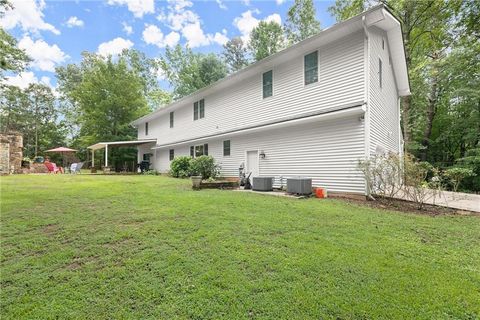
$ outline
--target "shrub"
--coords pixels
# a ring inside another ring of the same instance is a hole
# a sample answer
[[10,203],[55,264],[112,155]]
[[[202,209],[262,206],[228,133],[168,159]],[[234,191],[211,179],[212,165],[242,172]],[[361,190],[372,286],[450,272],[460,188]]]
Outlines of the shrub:
[[465,178],[475,176],[475,174],[473,170],[469,168],[457,167],[452,167],[448,169],[444,173],[447,178],[449,178],[453,185],[453,191],[456,193],[460,184]]
[[192,160],[190,157],[186,156],[180,156],[175,158],[174,159],[170,165],[170,173],[173,177],[180,178],[185,178],[191,175]]
[[156,170],[146,170],[148,171],[144,171],[143,174],[144,175],[160,175],[160,173]]
[[191,172],[190,170],[191,175],[201,175],[203,179],[216,178],[219,174],[219,166],[215,162],[214,158],[211,156],[201,156],[196,158],[191,161]]
[[[397,193],[401,192],[410,200],[416,203],[421,210],[425,202],[432,197],[434,200],[437,195],[443,188],[443,181],[440,176],[437,169],[427,162],[419,162],[411,155],[407,154],[402,158],[395,154],[392,153],[383,155],[377,155],[368,160],[359,161],[358,168],[364,173],[369,193],[375,195],[388,198],[393,198]],[[433,178],[428,179],[429,175]]]
[[367,187],[371,194],[379,195],[379,196],[392,198],[400,191],[402,184],[402,165],[401,158],[396,154],[391,153],[384,155],[376,155],[368,160],[363,160],[359,161],[358,168],[364,173],[367,185]]

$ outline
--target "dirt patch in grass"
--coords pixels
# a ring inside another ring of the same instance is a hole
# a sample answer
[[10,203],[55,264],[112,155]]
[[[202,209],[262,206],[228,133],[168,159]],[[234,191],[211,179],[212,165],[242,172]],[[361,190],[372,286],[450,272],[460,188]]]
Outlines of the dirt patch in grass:
[[57,231],[61,228],[59,228],[58,224],[48,224],[41,227],[41,232],[46,235],[51,236],[57,233]]
[[398,199],[377,198],[376,200],[361,200],[346,198],[341,198],[341,200],[352,203],[372,208],[387,210],[400,211],[400,212],[434,216],[445,215],[455,215],[478,216],[480,217],[480,213],[476,212],[462,210],[433,205],[429,204],[425,204],[421,210],[418,209],[418,205],[412,202]]
[[93,263],[97,263],[99,259],[99,256],[89,256],[87,257],[74,257],[72,261],[68,264],[65,267],[65,269],[74,271],[80,269],[86,264]]

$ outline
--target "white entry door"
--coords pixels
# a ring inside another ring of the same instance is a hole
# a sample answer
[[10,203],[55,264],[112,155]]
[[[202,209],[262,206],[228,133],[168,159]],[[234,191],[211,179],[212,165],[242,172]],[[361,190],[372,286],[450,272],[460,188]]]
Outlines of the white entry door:
[[258,151],[256,150],[254,151],[247,151],[246,171],[247,177],[250,172],[252,172],[252,173],[251,177],[255,177],[259,176],[259,162]]

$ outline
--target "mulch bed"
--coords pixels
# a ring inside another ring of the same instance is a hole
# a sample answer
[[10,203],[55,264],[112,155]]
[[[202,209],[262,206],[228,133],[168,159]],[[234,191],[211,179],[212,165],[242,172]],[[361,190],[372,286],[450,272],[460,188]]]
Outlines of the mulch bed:
[[479,212],[468,211],[464,210],[450,208],[428,204],[424,204],[422,209],[420,211],[417,204],[409,201],[398,199],[393,199],[381,198],[377,198],[377,200],[361,200],[342,198],[342,200],[359,205],[386,210],[392,210],[407,213],[435,216],[444,215],[480,216]]

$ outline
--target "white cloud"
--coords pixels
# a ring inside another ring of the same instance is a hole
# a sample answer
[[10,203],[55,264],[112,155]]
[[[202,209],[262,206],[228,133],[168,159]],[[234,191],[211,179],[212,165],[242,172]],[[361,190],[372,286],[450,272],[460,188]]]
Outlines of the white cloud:
[[44,15],[42,11],[45,7],[45,0],[16,0],[11,2],[15,9],[6,11],[4,17],[0,21],[0,26],[8,30],[20,26],[24,31],[28,31],[36,33],[41,30],[46,30],[58,35],[61,32],[51,24],[44,22]]
[[214,42],[215,42],[220,45],[224,45],[229,39],[226,35],[228,30],[224,29],[223,28],[222,33],[216,32],[214,36],[210,39]]
[[24,36],[18,43],[19,48],[24,49],[28,55],[33,59],[31,66],[39,70],[46,71],[55,72],[55,66],[65,61],[68,57],[56,44],[50,45],[43,40],[38,40],[34,41],[28,36]]
[[28,87],[30,83],[36,83],[39,81],[36,77],[33,72],[29,71],[27,72],[21,72],[21,73],[14,76],[7,76],[2,82],[7,85],[17,86],[18,87],[22,89],[24,89]]
[[99,54],[104,56],[113,55],[117,55],[121,53],[124,49],[128,49],[132,47],[134,43],[129,40],[126,40],[120,37],[118,37],[110,41],[102,43],[98,46],[98,52]]
[[257,26],[260,21],[254,17],[251,10],[242,13],[240,17],[236,17],[233,22],[233,24],[240,32],[243,36],[248,36],[253,29]]
[[[258,19],[253,16],[253,13],[258,14],[261,12],[257,9],[253,10],[248,10],[242,13],[240,17],[236,17],[233,22],[233,25],[240,31],[242,40],[245,44],[249,41],[249,37],[252,30],[258,25],[261,20]],[[269,22],[273,21],[281,25],[281,17],[279,14],[275,13],[270,15],[263,19],[264,21]]]
[[286,0],[276,0],[277,5],[279,5],[283,4]]
[[219,8],[223,9],[221,10],[225,10],[229,9],[227,7],[222,0],[216,0],[217,5],[218,3]]
[[67,21],[66,23],[68,28],[78,27],[82,27],[84,26],[84,22],[76,17],[77,16],[71,16]]
[[176,45],[180,41],[180,36],[178,32],[172,31],[168,35],[164,36],[162,32],[157,26],[153,25],[146,25],[146,27],[142,34],[144,41],[148,44],[156,45],[157,47],[162,48],[167,46],[172,47]]
[[243,4],[247,6],[250,6],[251,2],[250,4],[250,0],[242,0]]
[[179,32],[187,40],[187,45],[191,48],[206,46],[215,43],[220,44],[224,44],[228,39],[226,35],[226,30],[213,34],[205,33],[202,27],[202,22],[199,16],[189,8],[193,6],[193,2],[186,0],[168,0],[168,5],[166,9],[161,12],[157,19],[174,31]]
[[268,16],[264,19],[264,21],[269,22],[275,22],[280,25],[282,24],[282,20],[280,15],[276,13],[273,14]]
[[131,35],[133,33],[133,29],[132,26],[128,25],[126,22],[122,22],[123,30],[127,35]]
[[42,76],[40,80],[39,80],[32,71],[21,72],[21,73],[14,76],[7,76],[1,83],[8,85],[16,86],[22,89],[26,89],[30,84],[36,83],[40,83],[45,85],[51,88],[53,93],[55,97],[59,98],[60,95],[58,91],[56,86],[53,86],[51,82],[51,78],[47,76]]
[[134,17],[138,18],[142,18],[144,14],[154,13],[155,9],[154,0],[108,0],[107,4],[112,5],[127,5],[128,10],[133,13]]

